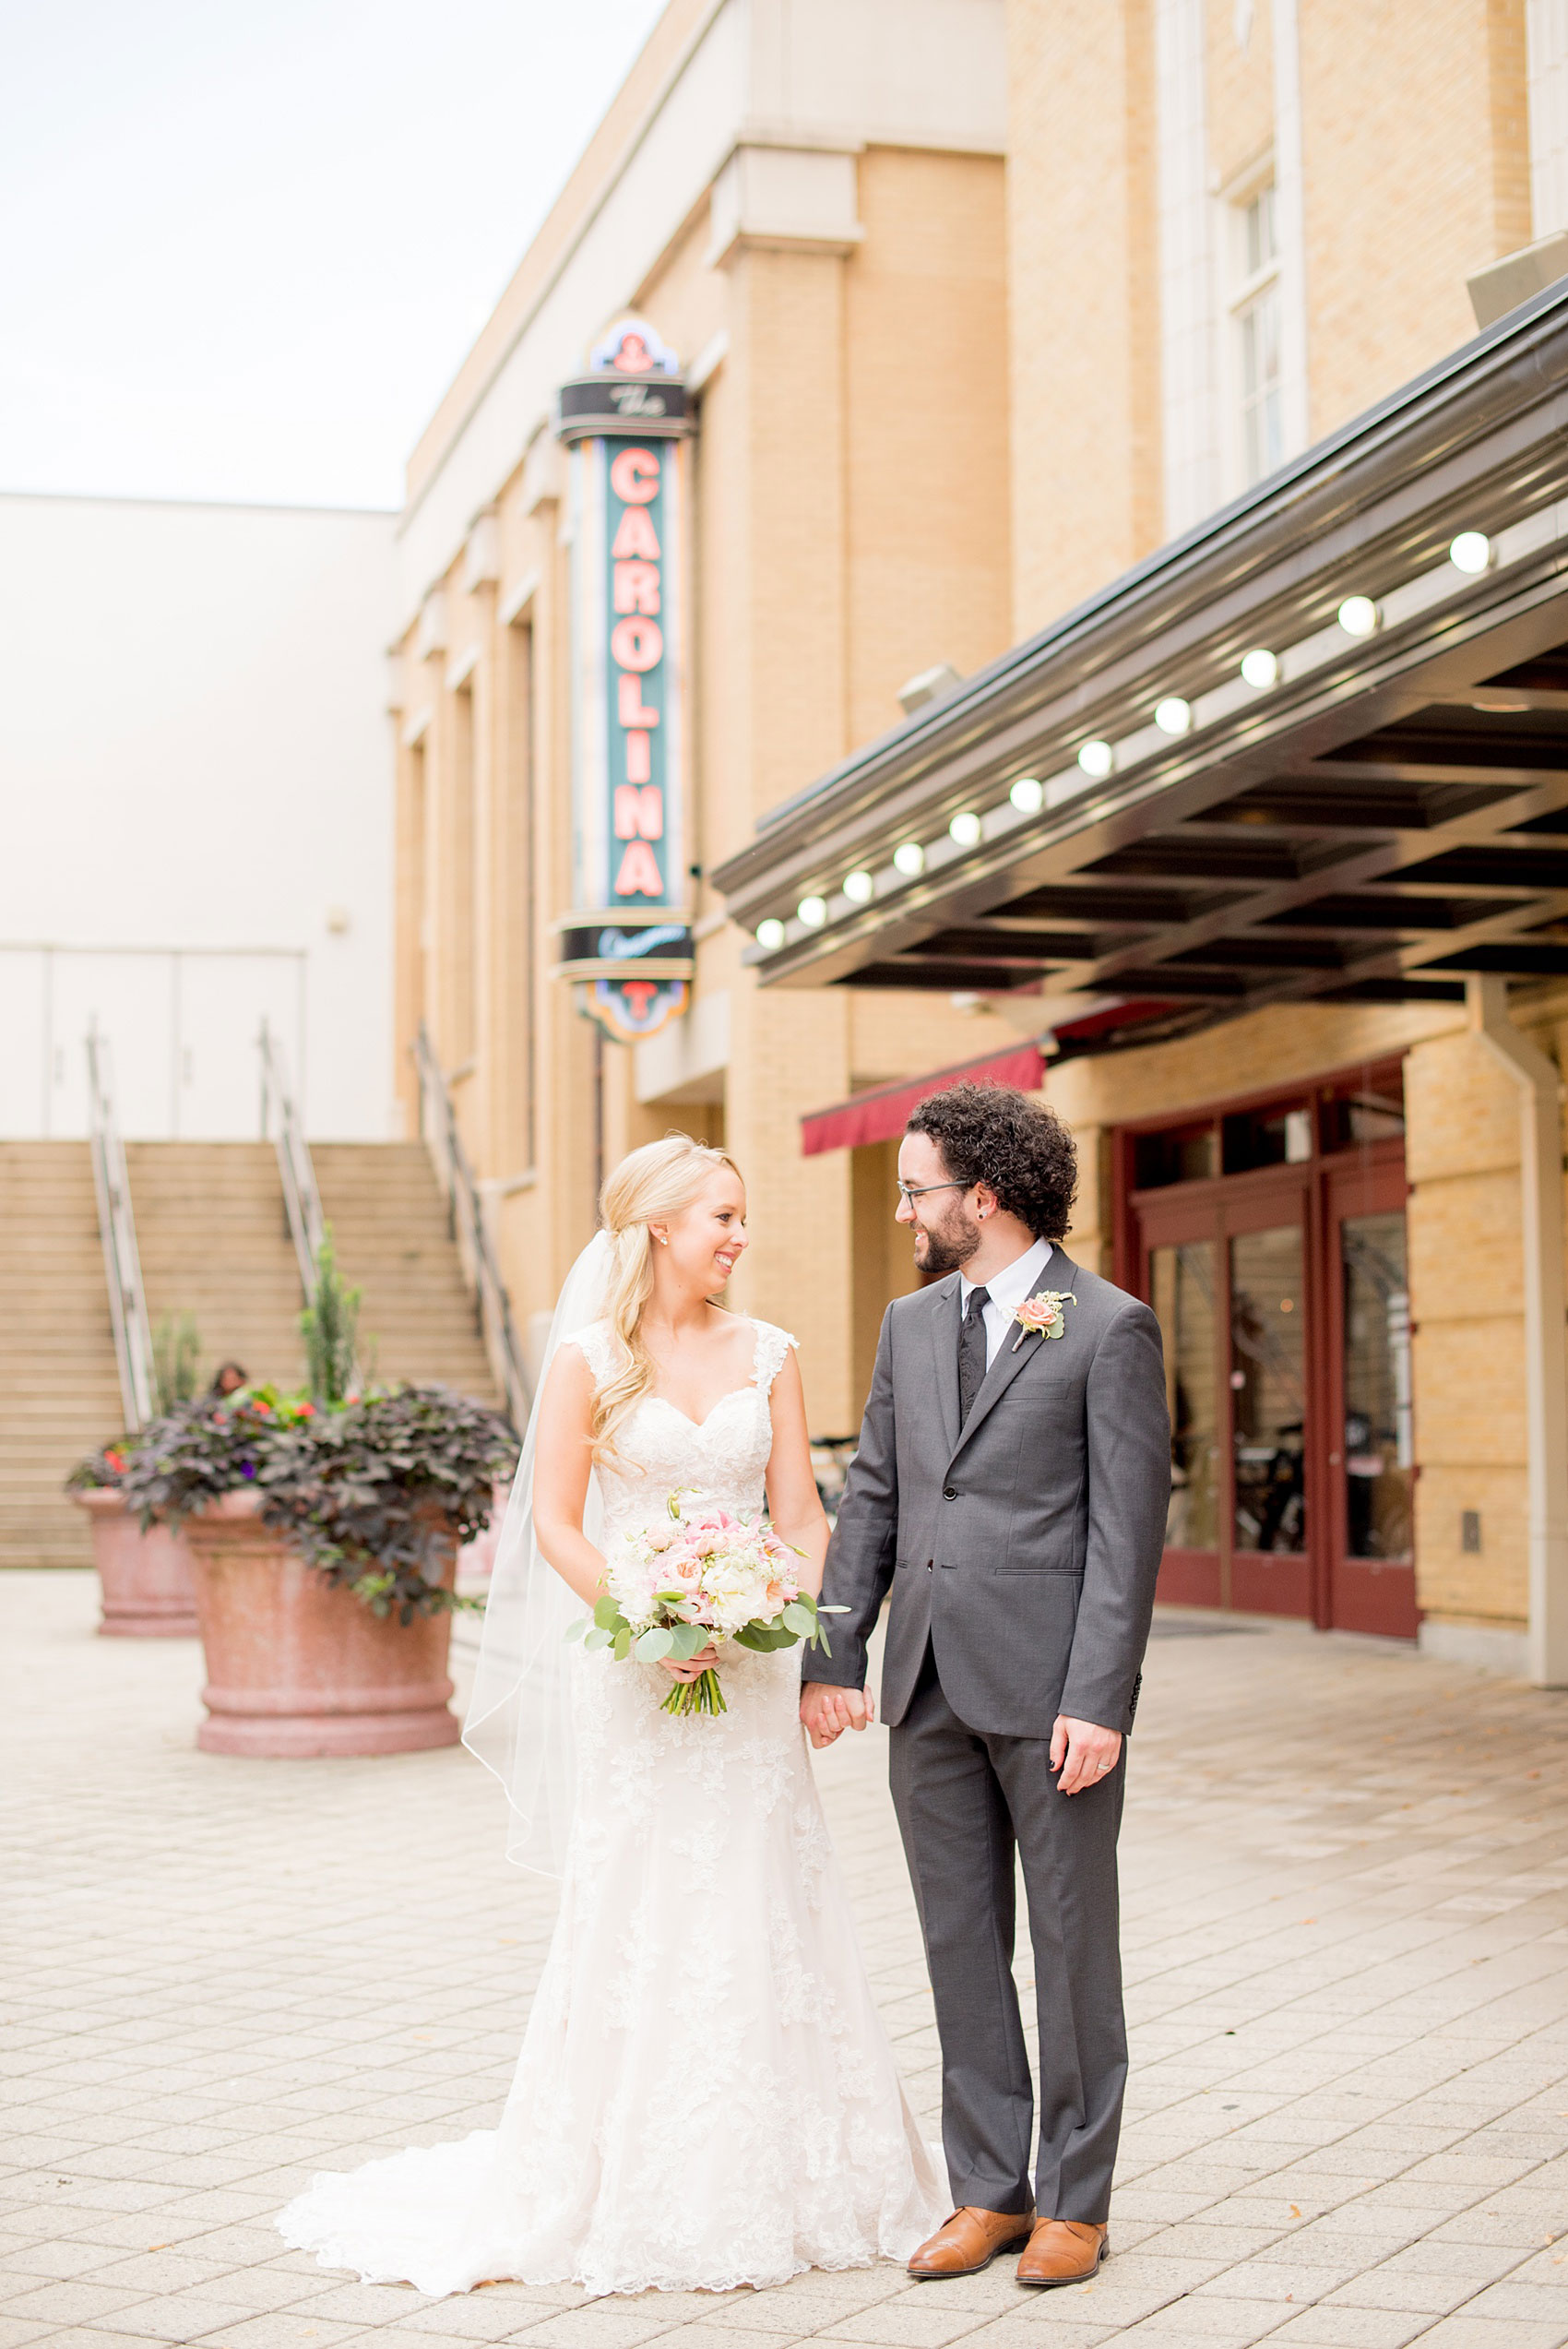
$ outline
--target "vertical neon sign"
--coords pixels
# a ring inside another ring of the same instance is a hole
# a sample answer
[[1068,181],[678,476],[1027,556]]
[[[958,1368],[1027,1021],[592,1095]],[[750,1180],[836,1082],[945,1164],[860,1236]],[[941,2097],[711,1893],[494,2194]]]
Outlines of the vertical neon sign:
[[684,391],[672,359],[645,323],[626,319],[594,351],[594,374],[562,388],[558,430],[573,449],[574,908],[560,924],[564,951],[558,972],[578,984],[581,1007],[621,1041],[651,1036],[686,1008],[694,948],[686,917],[682,554],[682,437],[689,429]]

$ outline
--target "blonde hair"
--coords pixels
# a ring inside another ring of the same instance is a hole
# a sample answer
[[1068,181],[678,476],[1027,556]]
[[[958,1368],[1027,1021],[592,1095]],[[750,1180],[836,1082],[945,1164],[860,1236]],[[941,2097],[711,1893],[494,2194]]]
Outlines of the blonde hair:
[[726,1152],[673,1131],[662,1139],[635,1150],[615,1168],[603,1186],[600,1200],[601,1221],[612,1245],[603,1310],[618,1356],[616,1368],[595,1392],[591,1422],[593,1458],[601,1461],[616,1456],[615,1436],[652,1386],[656,1369],[641,1335],[641,1318],[653,1287],[651,1222],[673,1216],[691,1205],[717,1169],[727,1168],[739,1178],[739,1168]]

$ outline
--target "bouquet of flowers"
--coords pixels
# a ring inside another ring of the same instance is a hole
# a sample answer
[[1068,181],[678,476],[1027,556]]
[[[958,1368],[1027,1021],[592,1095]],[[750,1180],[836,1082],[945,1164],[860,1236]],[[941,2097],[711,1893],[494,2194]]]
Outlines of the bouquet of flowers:
[[[706,1647],[731,1640],[755,1651],[767,1652],[805,1640],[831,1653],[820,1616],[845,1609],[822,1607],[799,1583],[795,1550],[758,1519],[747,1523],[699,1494],[676,1492],[667,1499],[669,1521],[624,1537],[607,1557],[602,1592],[591,1616],[571,1626],[566,1636],[592,1651],[609,1646],[616,1662],[690,1661]],[[694,1681],[675,1683],[661,1710],[673,1714],[727,1711],[717,1671],[708,1666]]]

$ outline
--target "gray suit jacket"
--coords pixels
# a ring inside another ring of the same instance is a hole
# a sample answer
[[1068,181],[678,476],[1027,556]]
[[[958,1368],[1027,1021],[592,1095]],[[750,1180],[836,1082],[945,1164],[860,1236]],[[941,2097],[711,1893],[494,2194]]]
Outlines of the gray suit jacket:
[[853,1687],[864,1684],[867,1640],[892,1583],[882,1689],[883,1717],[894,1727],[903,1719],[931,1641],[944,1694],[956,1713],[977,1732],[1048,1738],[1058,1712],[1123,1731],[1131,1728],[1163,1541],[1170,1488],[1170,1436],[1159,1326],[1149,1307],[1070,1261],[1057,1245],[1037,1287],[1073,1293],[1063,1338],[1005,1336],[960,1433],[958,1402],[959,1275],[893,1302],[885,1316],[867,1408],[827,1556],[823,1598],[849,1611],[828,1621],[833,1658],[807,1650],[803,1677]]

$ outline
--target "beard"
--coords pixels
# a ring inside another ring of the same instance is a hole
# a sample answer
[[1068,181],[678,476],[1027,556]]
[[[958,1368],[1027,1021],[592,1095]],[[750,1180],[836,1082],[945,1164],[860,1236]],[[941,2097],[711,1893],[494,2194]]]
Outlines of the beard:
[[[980,1244],[981,1234],[978,1222],[959,1214],[951,1215],[939,1228],[922,1227],[917,1231],[915,1254],[918,1270],[933,1278],[940,1278],[962,1268],[973,1256]],[[923,1239],[925,1245],[922,1250],[919,1242]]]

